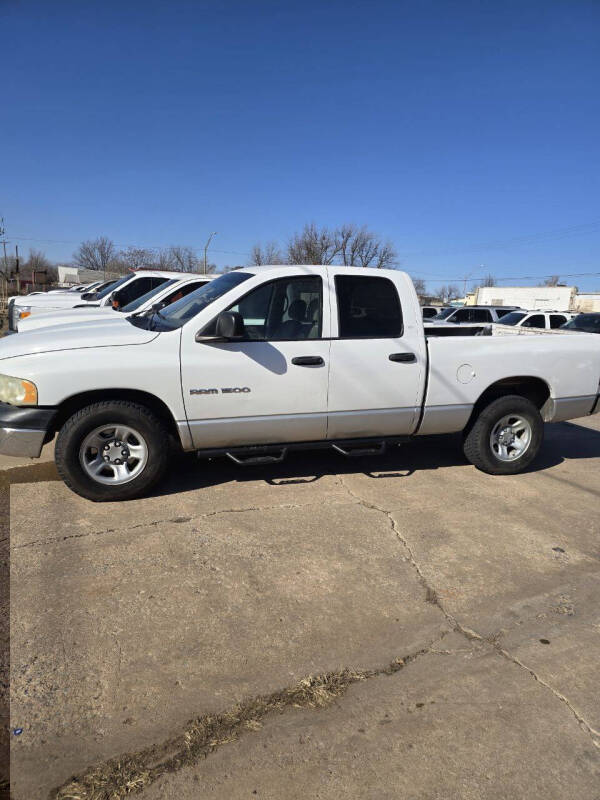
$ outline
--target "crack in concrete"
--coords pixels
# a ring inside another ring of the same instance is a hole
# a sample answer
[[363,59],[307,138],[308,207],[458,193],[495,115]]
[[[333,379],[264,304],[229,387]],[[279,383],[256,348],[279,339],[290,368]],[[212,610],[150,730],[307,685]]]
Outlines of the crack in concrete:
[[321,504],[320,503],[300,503],[279,504],[264,506],[253,506],[238,508],[222,509],[187,517],[167,518],[139,523],[121,528],[110,528],[94,531],[89,531],[39,539],[13,546],[10,550],[17,550],[76,539],[135,530],[141,528],[151,528],[162,524],[173,523],[191,522],[224,514],[228,514],[285,509],[303,508]]
[[325,708],[344,695],[352,684],[373,678],[393,675],[422,656],[430,653],[434,644],[444,637],[438,635],[431,643],[382,667],[374,669],[345,669],[304,678],[294,685],[272,693],[251,698],[220,714],[208,714],[189,721],[181,733],[161,744],[148,747],[134,753],[121,755],[86,770],[50,792],[48,800],[117,800],[142,791],[164,775],[195,764],[223,745],[235,741],[246,732],[262,729],[262,719],[277,712],[281,713],[293,708]]
[[496,644],[492,644],[493,648],[506,659],[523,669],[533,677],[535,681],[548,690],[558,699],[565,704],[582,728],[587,732],[596,748],[600,749],[600,731],[593,728],[581,714],[576,709],[567,697],[546,681],[532,668],[527,665],[518,658]]
[[[436,606],[452,626],[454,630],[470,641],[478,641],[490,647],[501,656],[527,672],[542,686],[548,690],[567,707],[579,724],[591,738],[593,744],[600,750],[600,731],[596,730],[575,708],[568,698],[537,674],[535,670],[524,663],[505,649],[492,637],[485,637],[461,623],[449,612],[444,608],[434,587],[430,585],[415,557],[411,547],[393,517],[392,512],[364,499],[350,488],[343,479],[341,475],[337,475],[340,484],[355,501],[364,507],[385,515],[393,531],[407,552],[409,561],[415,570],[426,594],[425,599]],[[440,651],[440,654],[451,654],[450,651]]]

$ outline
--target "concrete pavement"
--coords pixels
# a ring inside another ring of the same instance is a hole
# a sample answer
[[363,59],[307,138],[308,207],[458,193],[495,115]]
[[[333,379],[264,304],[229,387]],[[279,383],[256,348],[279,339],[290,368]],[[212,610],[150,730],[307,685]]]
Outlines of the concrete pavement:
[[206,463],[185,457],[153,498],[121,504],[91,504],[66,490],[49,462],[4,467],[11,486],[12,725],[24,728],[13,740],[12,784],[14,798],[122,798],[135,787],[143,798],[362,798],[598,798],[600,781],[600,705],[597,674],[600,652],[600,418],[547,427],[546,442],[539,461],[528,474],[501,478],[484,475],[465,463],[454,436],[415,442],[378,459],[347,460],[324,452],[296,455],[277,467],[243,470],[221,460]]

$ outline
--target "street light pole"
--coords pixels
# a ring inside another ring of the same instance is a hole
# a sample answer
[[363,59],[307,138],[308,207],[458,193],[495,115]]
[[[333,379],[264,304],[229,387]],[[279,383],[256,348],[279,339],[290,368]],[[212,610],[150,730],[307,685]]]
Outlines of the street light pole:
[[203,271],[205,275],[207,272],[207,251],[209,246],[212,239],[218,232],[217,233],[216,231],[211,233],[208,239],[204,248],[204,259],[203,266],[204,268]]

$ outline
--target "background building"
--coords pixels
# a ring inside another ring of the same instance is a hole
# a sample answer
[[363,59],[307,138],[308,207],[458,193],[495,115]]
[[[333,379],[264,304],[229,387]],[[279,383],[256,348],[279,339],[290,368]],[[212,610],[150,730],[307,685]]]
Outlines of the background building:
[[595,292],[593,293],[584,293],[576,294],[574,300],[574,306],[572,310],[582,312],[600,312],[600,292]]
[[509,287],[490,286],[492,287],[480,287],[467,296],[467,305],[479,305],[518,306],[530,310],[547,310],[568,311],[575,307],[576,287],[572,286]]

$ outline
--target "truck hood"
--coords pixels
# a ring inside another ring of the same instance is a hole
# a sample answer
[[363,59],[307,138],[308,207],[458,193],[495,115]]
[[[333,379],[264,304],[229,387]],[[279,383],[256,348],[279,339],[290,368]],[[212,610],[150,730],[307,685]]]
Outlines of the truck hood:
[[88,322],[91,320],[99,320],[118,319],[121,317],[120,313],[113,310],[111,306],[98,307],[97,306],[88,308],[74,308],[62,310],[44,311],[18,321],[17,325],[19,333],[28,333],[37,329],[52,326],[84,322]]
[[44,295],[39,296],[35,295],[31,297],[21,297],[14,301],[17,307],[26,306],[43,310],[61,309],[72,308],[78,305],[84,305],[88,302],[97,303],[102,301],[85,301],[78,295]]
[[23,335],[17,334],[0,339],[0,360],[10,358],[39,353],[100,347],[141,345],[151,341],[161,334],[154,331],[148,331],[134,326],[122,318],[116,319],[110,318],[106,320],[88,320],[49,327]]

